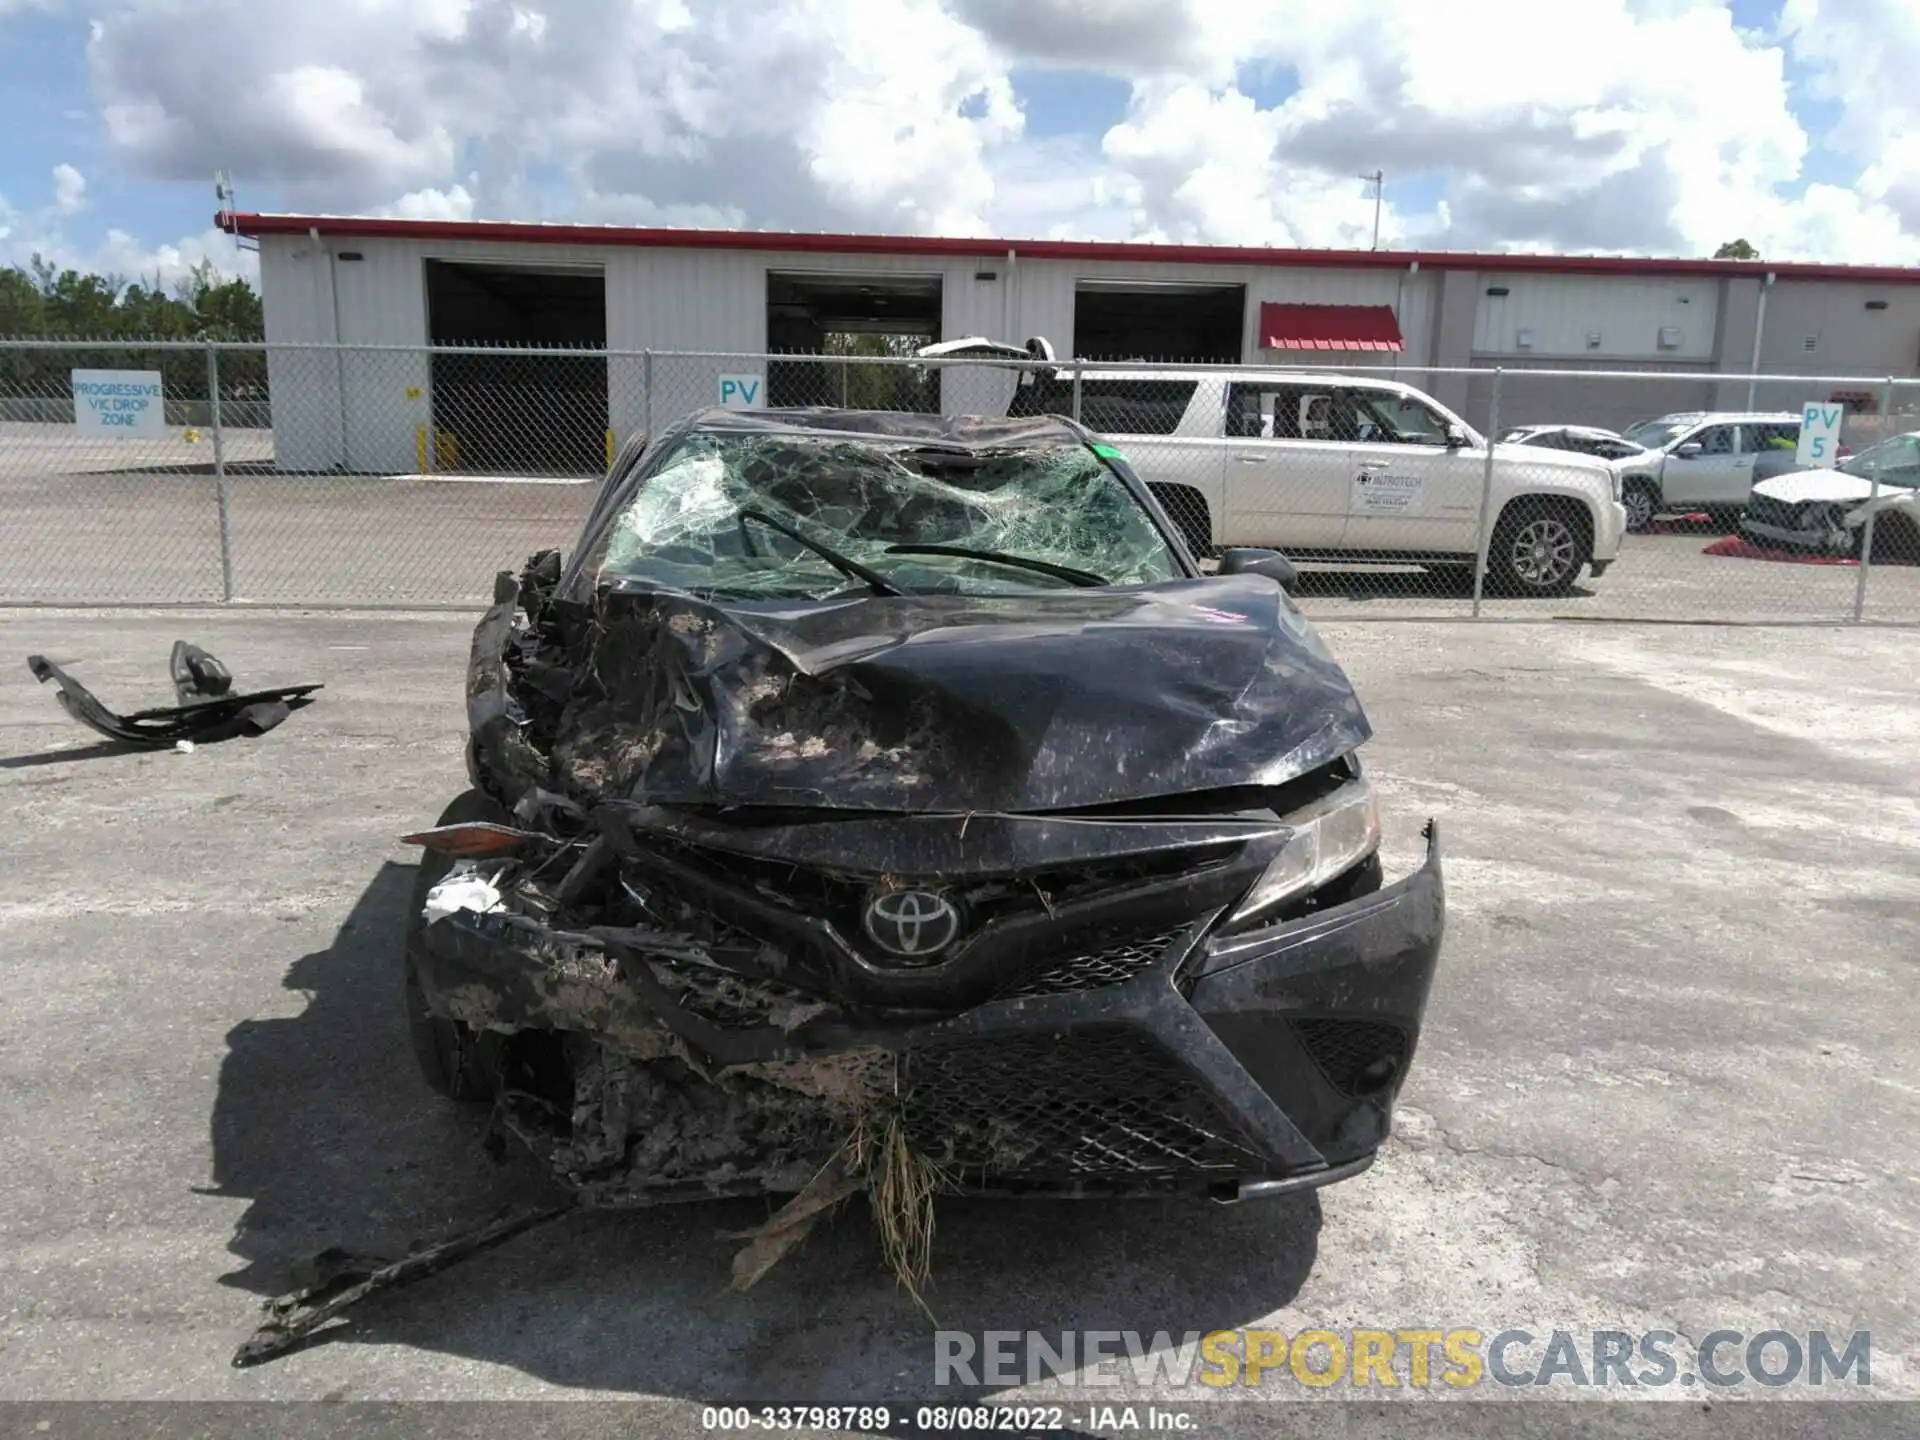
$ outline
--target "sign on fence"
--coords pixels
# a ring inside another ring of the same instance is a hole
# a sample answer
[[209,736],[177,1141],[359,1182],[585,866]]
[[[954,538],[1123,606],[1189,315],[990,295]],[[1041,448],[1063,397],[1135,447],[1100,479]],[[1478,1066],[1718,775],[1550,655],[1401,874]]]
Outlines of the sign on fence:
[[71,380],[76,430],[108,438],[142,437],[165,437],[165,423],[161,373],[150,371],[117,371],[72,369]]
[[1843,404],[1813,402],[1804,405],[1796,453],[1796,465],[1830,467],[1838,461],[1841,429],[1846,411]]
[[760,408],[764,402],[764,378],[757,374],[732,374],[718,377],[719,405],[729,408]]

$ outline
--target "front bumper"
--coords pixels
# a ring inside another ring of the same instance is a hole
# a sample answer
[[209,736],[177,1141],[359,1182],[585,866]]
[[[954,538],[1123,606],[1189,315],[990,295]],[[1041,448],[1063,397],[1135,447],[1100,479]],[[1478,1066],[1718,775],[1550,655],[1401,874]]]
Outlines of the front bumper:
[[939,1163],[951,1189],[966,1193],[1076,1195],[1199,1191],[1230,1199],[1311,1187],[1359,1172],[1390,1132],[1392,1104],[1412,1059],[1445,925],[1438,830],[1429,825],[1425,863],[1405,881],[1293,922],[1221,937],[1219,909],[1174,932],[1107,954],[1049,962],[1045,981],[947,1016],[844,1009],[793,995],[745,995],[754,988],[673,957],[554,930],[519,915],[456,913],[425,928],[414,956],[430,1007],[480,1029],[565,1038],[573,1080],[570,1101],[505,1091],[498,1114],[591,1204],[627,1205],[720,1194],[797,1191],[876,1104],[891,1106],[915,1149]]
[[1824,532],[1800,530],[1750,519],[1742,519],[1739,527],[1742,533],[1758,543],[1771,547],[1816,550],[1825,548],[1826,537]]

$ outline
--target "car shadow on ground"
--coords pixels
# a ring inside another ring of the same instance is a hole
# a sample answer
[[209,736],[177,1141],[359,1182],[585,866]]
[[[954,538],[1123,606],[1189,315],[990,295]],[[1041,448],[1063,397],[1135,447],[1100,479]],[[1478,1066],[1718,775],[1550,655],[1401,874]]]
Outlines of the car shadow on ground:
[[[726,1292],[734,1232],[758,1223],[772,1207],[765,1201],[725,1201],[632,1212],[580,1212],[410,1288],[374,1298],[289,1365],[324,1366],[327,1345],[403,1346],[502,1365],[563,1387],[684,1397],[693,1401],[932,1398],[935,1322],[883,1271],[865,1203],[854,1201],[745,1295]],[[266,1297],[290,1289],[295,1268],[327,1246],[390,1255],[489,1220],[505,1206],[552,1203],[560,1194],[517,1152],[496,1163],[482,1153],[484,1120],[431,1094],[416,1075],[401,1012],[398,957],[413,868],[389,863],[374,877],[327,949],[296,959],[283,982],[306,998],[297,1015],[243,1022],[230,1030],[211,1122],[216,1194],[248,1201],[228,1246],[242,1262],[222,1283]],[[1062,1331],[1166,1331],[1172,1339],[1250,1323],[1291,1302],[1312,1271],[1322,1215],[1315,1195],[1230,1207],[1195,1201],[942,1201],[937,1208],[933,1283],[924,1298],[940,1329],[1039,1331],[1057,1345]],[[963,1384],[937,1392],[950,1402],[982,1391]]]

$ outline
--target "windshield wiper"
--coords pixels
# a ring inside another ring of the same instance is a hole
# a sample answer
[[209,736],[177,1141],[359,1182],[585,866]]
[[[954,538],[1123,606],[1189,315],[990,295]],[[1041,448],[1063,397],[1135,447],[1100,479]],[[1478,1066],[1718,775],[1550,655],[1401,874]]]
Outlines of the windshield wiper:
[[845,575],[861,581],[878,594],[903,597],[911,593],[874,570],[764,512],[754,508],[743,508],[738,513],[741,518],[756,521],[784,534],[814,553]]
[[980,560],[1044,573],[1083,587],[1105,586],[1111,583],[1106,578],[1088,571],[1010,553],[944,544],[904,544],[888,546],[888,554],[907,554],[944,555]]

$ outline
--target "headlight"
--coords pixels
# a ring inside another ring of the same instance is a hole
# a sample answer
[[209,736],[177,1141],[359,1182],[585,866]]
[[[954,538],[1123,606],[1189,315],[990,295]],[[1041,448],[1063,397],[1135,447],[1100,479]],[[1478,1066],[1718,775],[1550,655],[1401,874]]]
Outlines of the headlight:
[[1334,879],[1378,849],[1381,828],[1377,795],[1370,781],[1360,777],[1282,818],[1294,830],[1284,847],[1253,886],[1234,917],[1236,923],[1255,918]]

